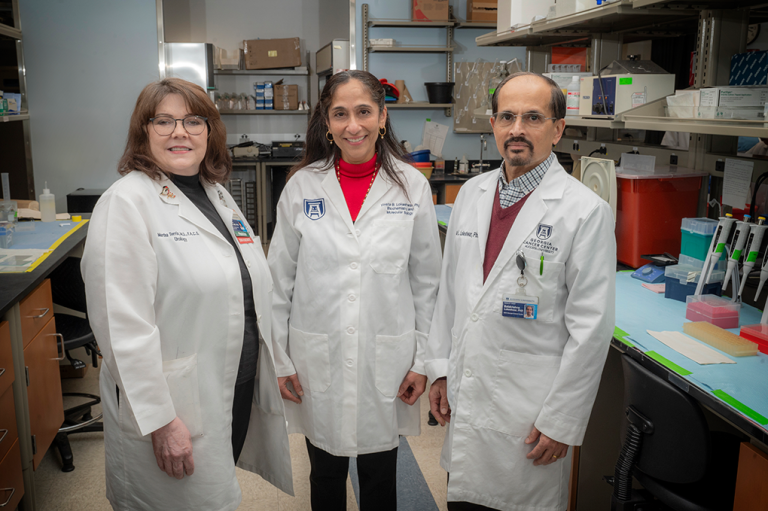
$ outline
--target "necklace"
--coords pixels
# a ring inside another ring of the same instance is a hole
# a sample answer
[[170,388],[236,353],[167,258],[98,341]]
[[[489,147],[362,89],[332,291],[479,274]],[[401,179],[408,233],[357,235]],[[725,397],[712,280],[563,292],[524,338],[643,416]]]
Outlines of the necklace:
[[[363,201],[364,204],[371,189],[376,177],[381,166],[381,163],[378,159],[378,154],[376,151],[376,159],[374,171]],[[336,158],[334,162],[337,178],[341,185],[341,178],[340,169],[339,158]]]

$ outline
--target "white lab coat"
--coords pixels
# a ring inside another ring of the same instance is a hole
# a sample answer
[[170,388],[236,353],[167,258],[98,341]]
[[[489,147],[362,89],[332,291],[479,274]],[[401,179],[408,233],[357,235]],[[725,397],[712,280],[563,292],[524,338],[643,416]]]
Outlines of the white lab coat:
[[395,449],[399,444],[398,435],[419,435],[420,429],[418,402],[410,407],[397,398],[398,389],[409,370],[424,374],[423,357],[438,288],[441,258],[439,236],[430,186],[422,174],[408,164],[396,163],[409,197],[382,172],[378,174],[354,224],[333,167],[324,171],[322,162],[300,170],[288,182],[278,203],[276,227],[267,256],[275,285],[273,335],[278,377],[297,373],[304,392],[301,405],[285,401],[290,433],[303,433],[312,444],[336,456],[353,456]]
[[[556,160],[522,208],[485,283],[483,279],[483,263],[494,199],[498,188],[499,169],[472,179],[461,188],[451,216],[446,237],[441,285],[432,324],[425,363],[430,381],[446,375],[452,416],[440,463],[450,474],[448,501],[470,501],[504,511],[565,511],[572,456],[547,466],[536,466],[525,456],[536,446],[523,443],[535,425],[544,434],[568,445],[580,445],[583,439],[614,326],[614,291],[616,256],[613,215],[608,204],[564,171]],[[539,297],[537,321],[502,316],[502,297],[518,293],[516,254],[521,249],[528,262],[526,295]],[[545,255],[541,276],[540,255]]]
[[[157,182],[140,172],[132,172],[112,185],[98,201],[90,223],[82,264],[91,326],[105,359],[99,384],[104,412],[107,497],[116,510],[236,510],[242,497],[236,478],[231,443],[231,423],[234,388],[242,346],[244,325],[242,277],[233,247],[187,197],[166,177]],[[277,384],[271,344],[271,310],[272,282],[259,239],[249,232],[254,243],[239,245],[252,280],[260,338],[257,379],[248,434],[238,465],[259,475],[292,495],[292,475],[284,409]],[[154,456],[150,433],[179,416],[191,432],[195,473],[178,481],[161,471]],[[244,217],[222,185],[205,185],[209,197],[231,232],[233,211]]]

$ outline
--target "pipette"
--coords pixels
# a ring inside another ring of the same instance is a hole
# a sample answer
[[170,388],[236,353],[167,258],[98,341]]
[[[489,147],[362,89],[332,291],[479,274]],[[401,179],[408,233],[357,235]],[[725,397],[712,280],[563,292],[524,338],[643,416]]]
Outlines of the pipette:
[[704,285],[709,283],[709,279],[711,274],[711,270],[715,267],[723,252],[730,233],[733,226],[736,221],[729,212],[725,217],[720,217],[718,225],[712,239],[709,251],[702,270],[701,276],[697,285],[695,295],[701,295],[703,290]]
[[747,243],[747,250],[743,266],[742,279],[738,295],[741,296],[745,287],[749,275],[756,262],[765,232],[768,226],[764,225],[765,217],[759,216],[757,225],[751,225],[750,234]]
[[736,231],[733,238],[731,256],[727,264],[727,268],[723,285],[723,290],[727,289],[729,281],[734,269],[738,272],[738,263],[742,252],[746,244],[750,231],[750,223],[742,221],[736,221]]

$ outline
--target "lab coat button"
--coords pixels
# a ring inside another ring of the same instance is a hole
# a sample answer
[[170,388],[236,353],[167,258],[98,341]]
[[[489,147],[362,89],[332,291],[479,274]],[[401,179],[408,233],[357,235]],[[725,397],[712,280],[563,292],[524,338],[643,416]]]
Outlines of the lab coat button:
[[471,316],[471,320],[476,322],[477,320],[478,322],[479,317],[478,315],[473,313]]
[[353,361],[348,359],[346,362],[346,364],[348,367],[352,367],[353,365]]
[[362,234],[361,233],[360,229],[356,229],[356,231],[355,232],[358,237]]
[[246,261],[246,265],[249,269],[251,267],[251,263],[250,261]]
[[471,377],[472,375],[472,374],[471,370],[467,369],[464,373],[466,377]]
[[356,262],[353,262],[349,265],[350,269],[357,269],[358,266]]
[[347,328],[347,333],[351,335],[355,333],[355,328],[350,326],[350,327]]
[[355,294],[351,294],[348,296],[348,300],[351,302],[354,302],[356,300],[356,296]]

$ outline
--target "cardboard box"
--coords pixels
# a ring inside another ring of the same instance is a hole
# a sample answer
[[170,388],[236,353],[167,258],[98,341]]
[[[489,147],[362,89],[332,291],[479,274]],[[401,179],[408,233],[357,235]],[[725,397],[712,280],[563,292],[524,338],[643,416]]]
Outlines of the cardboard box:
[[301,53],[300,40],[297,36],[296,38],[276,39],[266,39],[248,40],[244,41],[245,68],[248,70],[269,69],[296,67],[301,65]]
[[449,0],[413,0],[412,20],[417,21],[445,21],[449,20]]
[[467,21],[482,22],[496,22],[497,18],[498,0],[468,0],[466,16]]
[[750,85],[768,85],[768,52],[762,51],[758,52],[751,52],[736,54],[731,57],[731,61],[729,85],[737,86]]
[[294,84],[282,84],[274,86],[274,110],[298,110],[298,85]]
[[734,87],[717,87],[713,88],[700,89],[700,107],[751,107],[764,106],[768,97],[768,88]]

